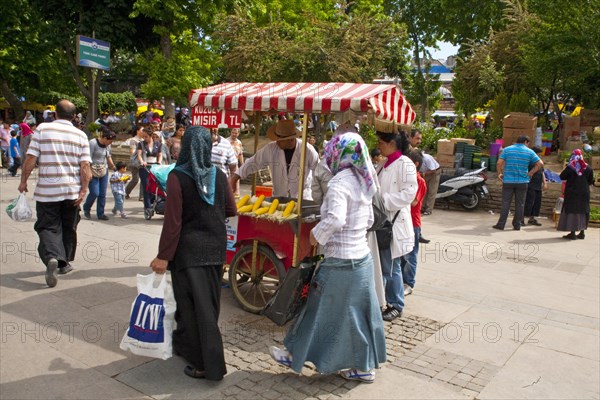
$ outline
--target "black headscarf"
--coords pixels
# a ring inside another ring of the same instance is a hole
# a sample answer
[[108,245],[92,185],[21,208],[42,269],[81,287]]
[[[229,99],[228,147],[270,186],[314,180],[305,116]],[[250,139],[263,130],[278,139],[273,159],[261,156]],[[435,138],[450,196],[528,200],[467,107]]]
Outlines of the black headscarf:
[[199,194],[202,199],[210,205],[214,205],[216,174],[216,167],[211,163],[212,145],[212,138],[209,130],[203,127],[197,126],[190,126],[186,130],[181,142],[181,148],[175,169],[184,173],[194,180]]

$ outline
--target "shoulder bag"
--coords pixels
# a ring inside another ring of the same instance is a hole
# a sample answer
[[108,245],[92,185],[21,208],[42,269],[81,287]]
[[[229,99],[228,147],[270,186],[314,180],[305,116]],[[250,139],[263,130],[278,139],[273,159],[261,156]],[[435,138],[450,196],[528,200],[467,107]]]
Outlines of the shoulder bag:
[[[107,173],[107,164],[105,163],[93,163],[91,164],[91,168],[92,176],[95,178],[100,178],[104,177]],[[105,157],[109,156],[108,155],[108,151],[106,148],[105,153]],[[96,140],[99,145],[98,139],[96,139]]]

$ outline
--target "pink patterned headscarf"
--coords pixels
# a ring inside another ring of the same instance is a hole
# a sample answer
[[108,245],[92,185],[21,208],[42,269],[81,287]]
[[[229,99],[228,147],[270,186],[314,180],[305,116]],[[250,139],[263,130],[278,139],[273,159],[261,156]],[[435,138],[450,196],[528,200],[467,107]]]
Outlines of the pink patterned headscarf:
[[576,149],[574,150],[573,150],[572,154],[569,160],[568,166],[572,169],[580,176],[582,175],[584,170],[587,168],[587,164],[584,160],[583,154],[581,150],[580,149]]

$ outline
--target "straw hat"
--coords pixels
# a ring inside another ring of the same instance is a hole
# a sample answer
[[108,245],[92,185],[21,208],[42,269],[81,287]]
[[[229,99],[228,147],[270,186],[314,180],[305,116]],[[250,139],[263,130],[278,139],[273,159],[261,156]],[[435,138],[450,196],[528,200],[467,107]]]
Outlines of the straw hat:
[[276,124],[269,127],[266,134],[268,138],[274,141],[281,140],[285,140],[297,137],[301,133],[296,127],[293,120],[280,120]]

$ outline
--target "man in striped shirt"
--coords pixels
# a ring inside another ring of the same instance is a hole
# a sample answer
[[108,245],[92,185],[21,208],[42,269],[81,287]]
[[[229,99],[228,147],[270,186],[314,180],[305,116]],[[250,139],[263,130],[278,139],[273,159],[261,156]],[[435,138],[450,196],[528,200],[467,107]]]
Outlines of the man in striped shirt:
[[212,155],[211,160],[214,165],[225,173],[228,178],[238,170],[238,160],[235,151],[228,140],[218,134],[218,129],[212,127],[211,131],[212,143]]
[[57,283],[57,273],[65,274],[72,270],[70,263],[74,258],[77,240],[76,233],[77,225],[80,219],[80,205],[86,195],[89,181],[91,177],[89,141],[85,133],[73,126],[72,122],[77,108],[68,100],[60,100],[56,106],[57,121],[40,124],[34,132],[23,168],[20,184],[18,188],[19,192],[27,192],[27,179],[38,162],[38,178],[33,198],[36,202],[37,220],[34,227],[39,237],[38,253],[46,266],[45,280],[48,286],[53,288]]
[[[529,137],[525,136],[518,136],[516,144],[506,147],[498,159],[497,165],[498,177],[503,183],[502,188],[502,201],[500,217],[496,225],[493,226],[494,229],[503,230],[507,221],[509,211],[513,196],[515,199],[515,212],[512,224],[514,230],[520,230],[522,220],[523,220],[525,200],[528,186],[531,176],[543,167],[543,163],[533,150],[528,148],[530,141]],[[534,165],[532,169],[529,169],[530,165]]]

